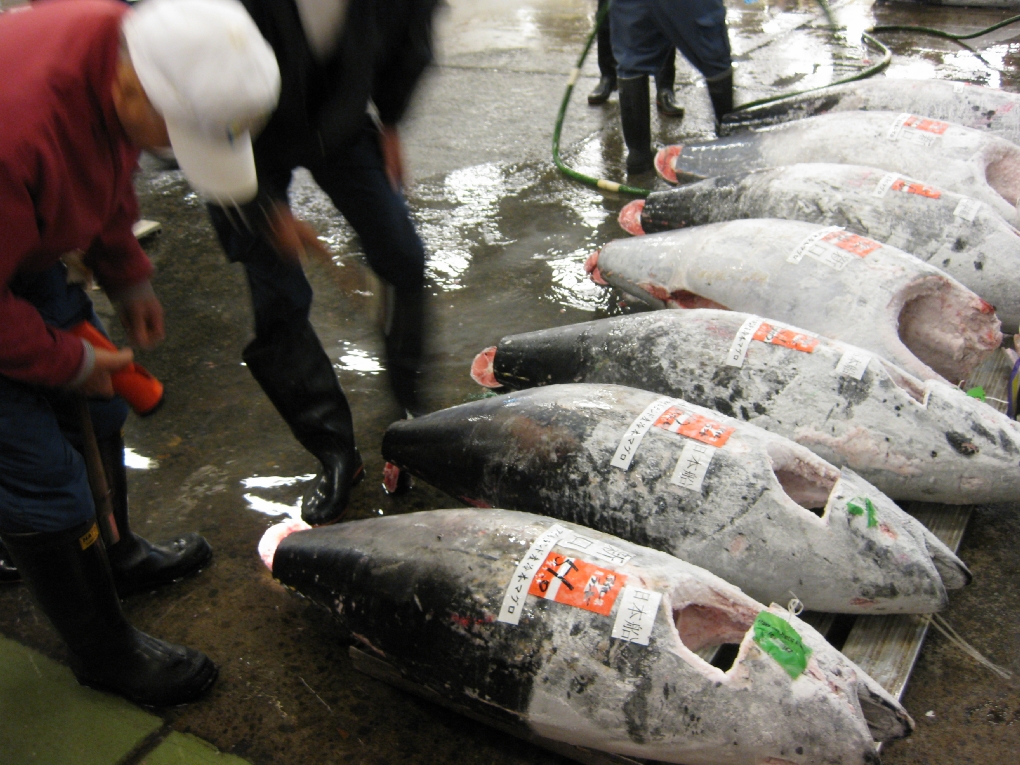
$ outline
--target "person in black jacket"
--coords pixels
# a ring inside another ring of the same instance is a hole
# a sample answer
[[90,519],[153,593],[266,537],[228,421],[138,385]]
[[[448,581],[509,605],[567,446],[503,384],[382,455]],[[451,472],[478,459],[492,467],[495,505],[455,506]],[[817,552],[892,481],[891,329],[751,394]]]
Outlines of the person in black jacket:
[[304,166],[359,235],[370,267],[386,282],[385,346],[390,383],[398,403],[412,415],[421,411],[418,387],[425,323],[425,251],[401,194],[403,167],[397,124],[407,109],[417,82],[432,59],[432,19],[438,0],[241,0],[274,50],[280,67],[282,83],[278,108],[253,145],[260,191],[254,202],[242,206],[210,205],[212,221],[229,259],[244,264],[252,296],[256,337],[243,351],[243,360],[302,445],[320,461],[323,469],[302,503],[302,519],[315,526],[341,519],[352,487],[363,477],[362,460],[356,447],[351,411],[328,358],[308,319],[312,293],[298,258],[307,249],[326,252],[310,227],[292,216],[286,198],[293,169]]

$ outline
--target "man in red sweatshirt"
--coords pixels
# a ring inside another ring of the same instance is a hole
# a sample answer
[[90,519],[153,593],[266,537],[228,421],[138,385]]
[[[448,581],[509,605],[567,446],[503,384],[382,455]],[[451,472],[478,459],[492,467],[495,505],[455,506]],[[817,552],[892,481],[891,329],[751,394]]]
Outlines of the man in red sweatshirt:
[[[194,533],[157,546],[132,533],[128,525],[121,431],[127,405],[113,394],[111,374],[132,361],[132,350],[103,351],[66,330],[86,320],[102,328],[82,287],[68,282],[64,256],[76,253],[94,273],[115,304],[133,346],[149,349],[163,339],[162,309],[149,284],[152,267],[130,230],[138,212],[131,179],[140,150],[172,146],[183,171],[199,192],[226,202],[246,203],[257,190],[248,126],[270,114],[279,93],[279,71],[272,51],[237,0],[147,0],[135,12],[116,0],[48,0],[0,14],[0,297],[0,537],[39,604],[68,645],[73,670],[81,683],[116,691],[142,704],[169,705],[187,702],[204,692],[216,678],[216,666],[202,653],[153,638],[128,625],[117,597],[167,584],[204,566],[212,553],[206,540]],[[75,406],[82,394],[90,398],[91,417],[113,497],[116,538],[100,539],[85,469]]]

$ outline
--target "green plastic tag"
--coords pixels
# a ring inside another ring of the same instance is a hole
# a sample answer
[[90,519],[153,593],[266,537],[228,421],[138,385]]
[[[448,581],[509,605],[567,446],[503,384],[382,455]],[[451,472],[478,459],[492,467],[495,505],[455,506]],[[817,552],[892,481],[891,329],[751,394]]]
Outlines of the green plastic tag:
[[753,626],[755,641],[763,651],[776,660],[794,680],[803,673],[807,665],[808,658],[812,652],[810,648],[805,646],[796,630],[784,619],[768,611],[763,611],[758,614]]
[[867,526],[870,528],[877,526],[877,511],[873,503],[869,498],[863,497],[858,497],[850,500],[847,504],[847,509],[850,515],[855,516],[861,516],[867,513]]
[[966,395],[977,399],[983,402],[987,401],[986,400],[986,393],[983,387],[979,386],[974,387],[966,391]]

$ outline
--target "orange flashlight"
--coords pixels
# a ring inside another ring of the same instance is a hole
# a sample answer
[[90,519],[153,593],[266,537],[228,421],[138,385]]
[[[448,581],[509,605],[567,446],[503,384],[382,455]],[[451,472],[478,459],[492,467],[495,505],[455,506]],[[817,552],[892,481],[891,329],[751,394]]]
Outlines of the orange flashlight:
[[[124,368],[111,374],[111,379],[115,392],[124,398],[138,415],[145,416],[154,412],[162,402],[164,393],[164,385],[139,364],[132,362]],[[87,341],[96,348],[111,351],[119,350],[93,325],[86,320],[67,330],[73,334]]]

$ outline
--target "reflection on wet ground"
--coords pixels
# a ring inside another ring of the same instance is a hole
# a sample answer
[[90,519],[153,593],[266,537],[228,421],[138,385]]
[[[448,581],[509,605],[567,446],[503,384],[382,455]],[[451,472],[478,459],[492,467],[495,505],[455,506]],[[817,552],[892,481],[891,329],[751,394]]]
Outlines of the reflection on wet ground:
[[[134,598],[125,605],[131,620],[149,632],[204,649],[222,665],[221,678],[208,700],[168,713],[170,722],[258,765],[273,763],[555,763],[561,759],[356,674],[339,632],[330,619],[272,581],[256,555],[257,540],[270,524],[295,515],[315,468],[239,360],[250,333],[250,311],[242,273],[222,257],[199,201],[177,173],[146,164],[138,183],[144,216],[163,222],[163,234],[147,246],[158,268],[156,286],[167,312],[168,340],[139,359],[166,384],[167,402],[155,416],[127,423],[132,502],[137,531],[156,540],[190,528],[207,534],[217,553],[209,569],[167,591]],[[439,26],[440,64],[429,77],[404,133],[413,178],[407,199],[429,249],[432,311],[427,401],[435,409],[484,395],[467,374],[474,355],[506,334],[603,317],[628,309],[585,277],[582,264],[594,249],[621,234],[614,217],[629,198],[596,191],[560,176],[549,159],[553,123],[567,77],[591,24],[595,3],[584,0],[451,0]],[[331,262],[306,266],[316,297],[312,318],[351,402],[368,478],[353,494],[351,518],[460,505],[424,484],[398,499],[382,492],[379,448],[383,430],[400,414],[388,391],[378,319],[378,286],[359,255],[357,237],[303,172],[292,187],[294,207],[316,226],[334,254]],[[728,0],[739,102],[828,83],[878,60],[878,52],[861,46],[860,31],[874,24],[916,24],[960,32],[979,29],[1009,16],[1007,11],[947,9],[907,3],[836,2],[834,16],[847,31],[833,35],[814,2],[759,3]],[[1020,750],[1020,696],[936,636],[929,640],[905,701],[920,725],[914,739],[886,748],[884,759],[892,763],[984,761]],[[975,572],[975,585],[953,597],[947,618],[993,660],[1019,672],[1017,555],[1006,543],[1020,534],[1015,508],[978,508],[961,554]],[[976,53],[944,40],[900,33],[881,36],[894,53],[889,77],[953,78],[1015,90],[1018,28],[1011,26],[972,43]],[[622,179],[624,155],[615,100],[598,109],[583,102],[597,75],[593,53],[586,63],[564,126],[562,146],[567,164],[588,175]],[[653,138],[666,144],[712,136],[710,107],[702,80],[678,58],[677,91],[688,112],[682,122],[653,116]],[[61,649],[21,587],[0,591],[0,630],[61,658]],[[105,319],[113,320],[109,306],[97,298]]]

